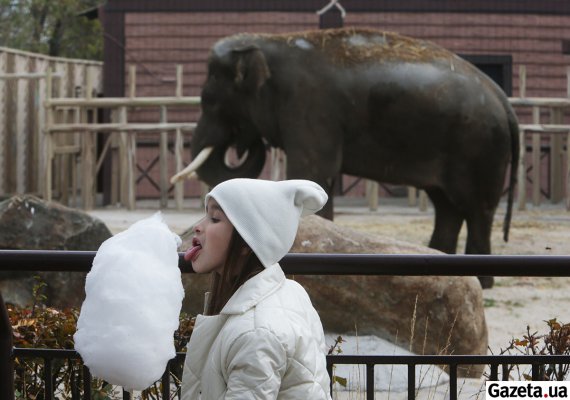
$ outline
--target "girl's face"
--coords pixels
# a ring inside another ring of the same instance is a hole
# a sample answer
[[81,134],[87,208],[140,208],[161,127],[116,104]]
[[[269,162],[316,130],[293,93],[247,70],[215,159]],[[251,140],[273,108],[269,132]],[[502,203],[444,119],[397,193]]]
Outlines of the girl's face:
[[193,268],[196,273],[208,273],[214,271],[220,273],[227,258],[230,242],[234,228],[219,205],[213,198],[209,198],[206,208],[206,216],[195,225],[194,230],[194,237],[192,242],[191,259]]

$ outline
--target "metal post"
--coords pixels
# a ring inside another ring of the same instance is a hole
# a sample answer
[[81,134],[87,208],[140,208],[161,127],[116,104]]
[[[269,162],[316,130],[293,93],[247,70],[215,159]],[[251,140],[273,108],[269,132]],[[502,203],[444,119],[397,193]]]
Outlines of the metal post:
[[1,292],[0,295],[0,382],[4,383],[0,387],[0,399],[14,400],[14,368],[12,354],[13,349],[12,334],[12,328]]

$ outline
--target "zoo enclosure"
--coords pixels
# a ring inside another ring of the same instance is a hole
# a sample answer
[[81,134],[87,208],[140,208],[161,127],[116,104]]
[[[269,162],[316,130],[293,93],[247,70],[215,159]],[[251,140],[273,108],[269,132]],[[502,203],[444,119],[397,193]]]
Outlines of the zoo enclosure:
[[[491,256],[469,255],[365,255],[343,254],[288,254],[281,263],[286,274],[305,275],[377,275],[426,276],[430,275],[449,276],[570,276],[570,256]],[[543,372],[543,365],[570,364],[570,355],[539,355],[525,356],[495,355],[491,356],[465,355],[380,356],[376,355],[353,356],[349,355],[328,355],[327,366],[330,375],[334,364],[357,364],[366,365],[366,400],[374,400],[374,364],[403,364],[408,366],[408,399],[415,399],[415,366],[428,364],[448,365],[450,378],[449,395],[451,400],[456,400],[458,395],[457,378],[457,366],[469,364],[490,364],[490,380],[509,380],[508,364],[532,365],[532,378],[538,380]],[[0,270],[37,271],[89,271],[96,252],[68,251],[30,251],[0,250]],[[80,356],[72,350],[34,349],[13,349],[11,341],[2,343],[0,350],[0,382],[12,382],[14,370],[13,358],[43,358],[46,399],[52,400],[54,390],[51,366],[54,359],[78,360]],[[90,387],[91,377],[87,367],[75,373],[73,379],[77,386],[73,399],[80,399],[79,385],[82,380],[85,398],[91,398]],[[171,398],[170,377],[168,368],[162,378],[162,395],[164,399]],[[5,308],[2,301],[0,312],[3,317],[0,321],[0,332],[11,331]],[[179,266],[183,272],[191,272],[191,266],[183,260],[183,253],[179,253]],[[13,399],[13,390],[5,385],[4,398]],[[182,362],[183,354],[178,354],[175,362]],[[123,399],[130,399],[129,393],[123,391]],[[499,375],[499,366],[502,366],[502,376]]]
[[[97,179],[106,156],[111,159],[111,204],[121,204],[130,209],[136,208],[137,188],[143,181],[151,184],[159,194],[161,208],[166,208],[171,191],[177,208],[181,208],[185,191],[198,196],[205,188],[195,182],[180,183],[172,187],[167,179],[188,162],[188,136],[184,134],[194,128],[196,122],[170,122],[168,110],[192,109],[195,116],[199,103],[199,97],[182,95],[182,67],[176,67],[174,96],[152,97],[137,97],[136,69],[131,66],[128,73],[127,97],[98,98],[101,88],[101,62],[56,58],[4,48],[0,49],[0,130],[0,197],[16,193],[41,193],[46,200],[57,198],[61,203],[91,209],[95,203]],[[519,69],[519,97],[509,98],[521,120],[521,152],[518,184],[518,209],[525,209],[529,193],[534,206],[539,205],[546,196],[554,203],[563,201],[570,210],[569,125],[564,123],[564,112],[570,108],[570,86],[567,82],[567,98],[526,98],[526,68],[522,65]],[[284,178],[284,154],[272,151],[271,161],[266,168],[265,177]],[[144,143],[159,143],[159,151],[147,165],[137,162],[137,150],[145,152]],[[378,205],[378,184],[369,181],[366,185],[366,196],[372,210]],[[131,122],[130,115],[136,117],[144,110],[155,109],[156,122]],[[415,205],[418,198],[415,189],[409,188],[409,205]],[[420,209],[425,209],[428,203],[425,193],[419,192]],[[101,123],[101,111],[110,112],[110,123]],[[541,122],[546,111],[550,120],[547,124]],[[48,83],[48,71],[52,72]],[[545,155],[548,163],[545,168]]]
[[[71,98],[82,96],[85,91],[87,73],[92,77],[92,89],[98,94],[102,91],[102,62],[54,57],[0,47],[0,197],[18,193],[28,193],[41,194],[44,190],[44,177],[42,173],[45,163],[45,139],[44,130],[46,114],[43,105],[46,95],[46,76],[49,69],[53,70],[53,96]],[[52,140],[66,151],[60,154],[56,160],[55,179],[60,184],[70,185],[70,178],[63,173],[69,168],[71,157],[79,157],[80,150],[76,142],[78,137],[55,135]],[[69,111],[62,108],[60,117]]]
[[[165,208],[168,204],[169,193],[173,190],[176,208],[182,207],[186,183],[181,182],[172,187],[167,179],[189,162],[184,160],[189,151],[182,133],[191,131],[196,126],[195,122],[168,122],[168,108],[197,108],[201,102],[198,96],[183,96],[183,75],[182,66],[178,65],[176,69],[176,83],[174,96],[152,97],[137,97],[136,78],[136,67],[130,66],[128,76],[127,97],[115,98],[92,98],[91,79],[88,73],[84,98],[46,98],[45,105],[46,120],[45,131],[46,135],[45,188],[44,197],[50,201],[52,197],[52,174],[59,176],[65,175],[56,167],[63,164],[51,161],[58,154],[66,154],[70,146],[57,147],[53,138],[58,135],[80,136],[81,147],[71,147],[77,156],[75,164],[66,164],[71,170],[71,198],[75,198],[77,193],[77,168],[82,168],[81,191],[83,208],[92,209],[95,203],[95,182],[105,157],[109,153],[112,160],[113,180],[111,186],[111,204],[119,203],[131,210],[136,208],[137,184],[145,179],[151,182],[160,193],[160,207]],[[568,98],[526,98],[526,68],[521,65],[519,73],[519,97],[508,98],[519,114],[520,126],[520,148],[517,203],[520,210],[526,207],[529,180],[533,206],[539,206],[543,196],[549,195],[553,203],[563,202],[570,211],[570,125],[564,124],[564,111],[570,109],[570,67],[566,69]],[[147,167],[137,164],[137,133],[159,144],[159,153]],[[285,155],[272,151],[269,165],[264,173],[266,177],[284,177]],[[159,109],[157,122],[129,122],[127,116],[131,114],[136,120],[137,114],[142,109]],[[368,182],[366,186],[366,196],[371,209],[376,209],[378,204],[378,183]],[[542,189],[544,171],[541,167],[545,140],[549,150],[548,180],[549,194]],[[104,123],[93,117],[101,109],[111,110],[111,123]],[[418,197],[414,188],[408,188],[409,205],[415,205]],[[97,150],[96,133],[108,133],[101,148]],[[420,190],[419,198],[420,208],[426,210],[428,197]],[[549,112],[550,120],[548,124],[541,123],[541,110]],[[174,145],[170,145],[169,132],[175,132]],[[522,122],[528,119],[528,108],[533,109],[530,123]],[[158,178],[151,172],[157,163],[159,167]],[[527,148],[530,136],[531,154],[527,158]],[[70,118],[61,116],[62,112],[74,115]],[[63,181],[60,185],[62,196],[65,189]],[[68,195],[59,199],[67,204]],[[47,78],[47,86],[51,85],[51,79]],[[193,185],[203,192],[205,188]]]

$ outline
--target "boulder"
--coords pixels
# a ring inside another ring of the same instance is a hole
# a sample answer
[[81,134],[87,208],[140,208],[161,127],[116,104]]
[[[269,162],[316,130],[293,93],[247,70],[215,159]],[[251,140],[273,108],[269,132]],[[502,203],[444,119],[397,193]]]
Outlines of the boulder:
[[[295,276],[296,280],[306,288],[321,318],[326,331],[340,333],[378,336],[420,354],[486,354],[488,342],[481,287],[476,277],[406,276]],[[361,233],[316,216],[310,216],[303,219],[291,252],[304,253],[394,254],[442,254],[435,250],[384,237]],[[469,370],[461,370],[462,375],[479,376],[484,366],[471,366]]]
[[[0,203],[0,249],[25,250],[71,250],[96,251],[102,242],[113,235],[102,221],[84,212],[66,207],[54,202],[46,202],[32,195],[18,195],[10,198]],[[39,272],[1,272],[0,277],[0,289],[6,301],[24,305],[33,303],[32,288],[36,283],[32,276],[37,275],[48,284],[45,290],[48,305],[61,308],[69,306],[80,306],[84,298],[84,289],[85,273],[69,272]]]
[[[407,349],[411,348],[416,354],[486,354],[488,340],[481,287],[476,277],[449,277],[431,276],[417,277],[395,276],[297,276],[293,278],[306,288],[321,318],[326,331],[348,335],[375,335]],[[380,236],[363,233],[341,226],[317,216],[308,216],[301,220],[298,233],[291,252],[302,253],[397,254],[442,254],[436,250]],[[203,294],[207,288],[207,277],[187,274],[184,280],[187,296],[183,307],[190,313],[200,313],[203,305]],[[484,366],[471,366],[469,370],[464,369],[459,371],[462,375],[479,376]],[[191,229],[182,235],[183,243],[180,249],[184,250],[191,244]]]

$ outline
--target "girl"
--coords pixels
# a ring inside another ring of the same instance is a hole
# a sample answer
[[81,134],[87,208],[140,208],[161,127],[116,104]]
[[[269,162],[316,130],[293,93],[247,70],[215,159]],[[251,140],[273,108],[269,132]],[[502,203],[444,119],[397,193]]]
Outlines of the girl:
[[286,278],[278,262],[290,249],[296,235],[300,217],[319,211],[327,201],[327,195],[320,186],[311,181],[295,180],[277,182],[249,179],[235,179],[218,184],[206,197],[206,216],[195,225],[192,246],[184,256],[191,261],[196,273],[212,273],[211,296],[204,315],[198,315],[188,347],[184,369],[182,387],[182,400],[255,399],[291,399],[330,400],[329,388],[330,382],[326,369],[325,345],[322,324],[306,292],[299,284]]

